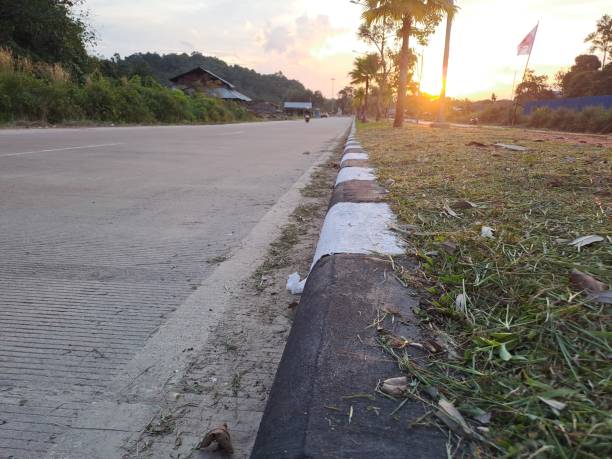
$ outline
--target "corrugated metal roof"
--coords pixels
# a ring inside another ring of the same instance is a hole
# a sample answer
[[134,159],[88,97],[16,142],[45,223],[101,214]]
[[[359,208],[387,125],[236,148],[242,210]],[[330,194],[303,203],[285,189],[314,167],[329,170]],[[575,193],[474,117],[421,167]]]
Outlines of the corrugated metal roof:
[[312,102],[285,102],[284,104],[284,108],[287,109],[312,109]]
[[238,91],[233,89],[229,89],[222,87],[218,88],[213,88],[206,90],[211,96],[223,99],[227,99],[240,100],[245,101],[250,103],[251,99]]
[[200,66],[198,66],[191,70],[183,73],[174,77],[169,80],[173,82],[174,82],[180,78],[189,74],[197,71],[201,71],[208,74],[209,75],[214,79],[220,81],[231,89],[233,89],[236,87],[234,85],[227,81],[210,71]]

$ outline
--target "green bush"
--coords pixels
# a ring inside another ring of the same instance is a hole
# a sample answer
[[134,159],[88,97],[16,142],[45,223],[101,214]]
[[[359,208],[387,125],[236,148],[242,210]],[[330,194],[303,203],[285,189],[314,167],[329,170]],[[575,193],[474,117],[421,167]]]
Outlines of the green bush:
[[527,125],[531,127],[541,128],[546,127],[551,117],[552,110],[546,107],[540,107],[535,110],[527,120]]
[[482,111],[478,116],[479,122],[484,123],[501,124],[505,125],[511,123],[512,108],[507,105],[503,104],[493,104]]
[[157,123],[228,122],[250,119],[251,115],[246,109],[238,104],[211,98],[199,93],[191,96],[181,91],[166,88],[149,78],[142,79],[137,76],[131,78],[113,79],[106,78],[98,74],[91,75],[82,86],[64,77],[61,73],[61,68],[49,67],[44,74],[17,70],[11,67],[0,70],[0,122],[11,122],[22,121],[58,123],[83,120],[120,123]]

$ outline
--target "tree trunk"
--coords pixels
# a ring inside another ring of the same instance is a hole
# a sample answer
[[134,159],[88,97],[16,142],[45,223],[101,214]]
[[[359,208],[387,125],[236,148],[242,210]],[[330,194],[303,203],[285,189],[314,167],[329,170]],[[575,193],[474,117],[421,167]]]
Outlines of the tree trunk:
[[400,53],[399,74],[399,78],[397,94],[396,110],[394,123],[394,127],[402,127],[404,119],[406,90],[408,74],[409,56],[409,40],[411,31],[412,19],[410,16],[405,16],[402,20],[402,27],[400,31],[402,42]]
[[368,101],[369,85],[369,79],[366,79],[365,84],[365,90],[364,107],[363,122],[367,122]]
[[385,83],[386,73],[386,67],[384,58],[385,42],[383,37],[381,45],[381,64],[383,67],[383,74],[381,78],[379,84],[379,90],[377,96],[377,104],[376,117],[376,121],[379,121],[381,117],[381,111],[382,105],[381,107],[382,100],[380,99],[384,98]]

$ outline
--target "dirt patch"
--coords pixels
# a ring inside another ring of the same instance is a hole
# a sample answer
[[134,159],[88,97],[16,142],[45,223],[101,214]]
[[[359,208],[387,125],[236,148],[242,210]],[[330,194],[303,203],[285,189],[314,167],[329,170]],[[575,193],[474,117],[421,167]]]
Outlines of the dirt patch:
[[[249,455],[295,312],[299,305],[299,297],[291,295],[285,288],[287,277],[297,270],[303,277],[308,271],[331,195],[342,150],[339,146],[329,159],[316,169],[309,184],[302,191],[303,199],[282,229],[280,237],[272,244],[264,261],[242,285],[233,305],[216,325],[203,351],[193,358],[184,375],[177,383],[167,388],[167,399],[164,407],[137,439],[130,443],[124,458],[163,457],[186,458],[225,457],[219,452],[193,449],[206,431],[225,422],[228,426],[234,450],[233,458],[245,458]],[[223,263],[221,259],[211,259],[208,263]]]

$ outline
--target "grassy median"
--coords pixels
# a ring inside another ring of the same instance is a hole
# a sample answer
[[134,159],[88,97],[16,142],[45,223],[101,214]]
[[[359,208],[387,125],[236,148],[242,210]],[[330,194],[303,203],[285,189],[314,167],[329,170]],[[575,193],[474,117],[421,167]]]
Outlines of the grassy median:
[[[390,189],[389,201],[403,223],[399,230],[409,244],[408,254],[419,259],[422,271],[409,274],[411,283],[421,285],[426,296],[422,309],[423,326],[430,327],[446,345],[446,354],[434,354],[425,361],[416,361],[399,351],[393,353],[402,368],[412,376],[414,390],[436,388],[435,393],[454,404],[467,421],[475,440],[470,454],[479,457],[576,457],[605,458],[612,450],[610,313],[609,285],[612,280],[612,247],[610,217],[612,213],[611,148],[570,140],[509,129],[481,128],[440,129],[411,125],[397,131],[386,123],[360,124],[358,135],[378,170],[378,176]],[[498,143],[527,147],[523,152],[494,146]],[[595,237],[574,241],[583,236]]]

